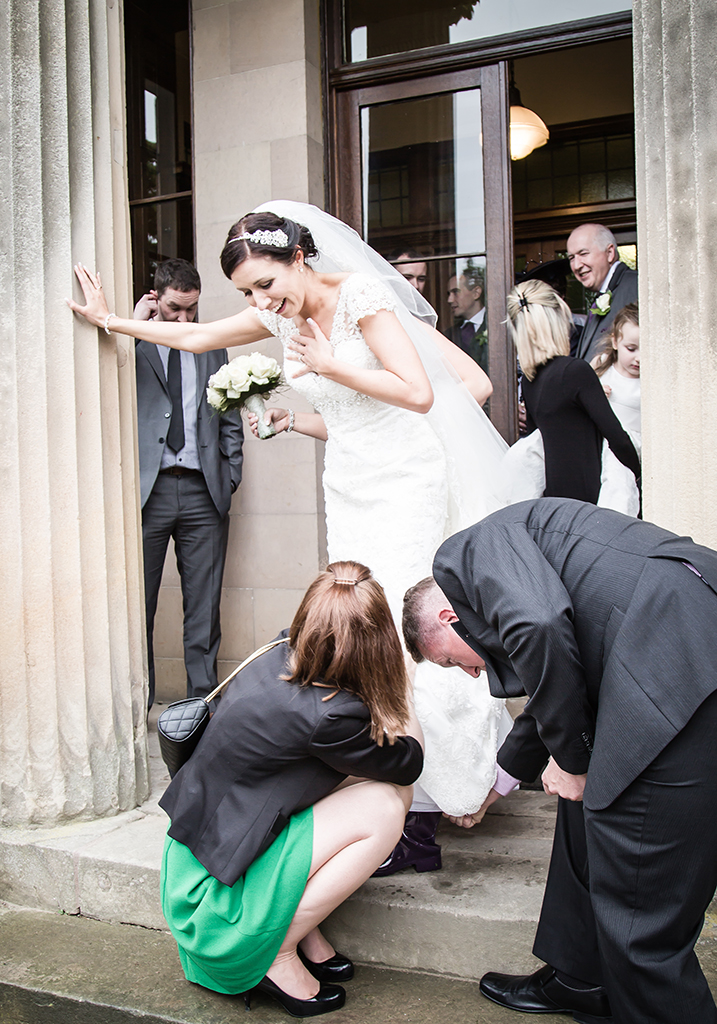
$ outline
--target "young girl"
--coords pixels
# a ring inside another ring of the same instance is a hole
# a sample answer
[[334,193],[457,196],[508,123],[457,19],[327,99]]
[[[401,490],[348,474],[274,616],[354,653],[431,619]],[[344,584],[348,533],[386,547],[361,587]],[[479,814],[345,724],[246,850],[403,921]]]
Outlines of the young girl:
[[639,443],[641,434],[640,413],[641,392],[640,387],[640,367],[639,312],[637,303],[630,303],[619,311],[615,318],[611,334],[603,350],[593,361],[594,369],[600,378],[607,396],[618,418],[631,437]]

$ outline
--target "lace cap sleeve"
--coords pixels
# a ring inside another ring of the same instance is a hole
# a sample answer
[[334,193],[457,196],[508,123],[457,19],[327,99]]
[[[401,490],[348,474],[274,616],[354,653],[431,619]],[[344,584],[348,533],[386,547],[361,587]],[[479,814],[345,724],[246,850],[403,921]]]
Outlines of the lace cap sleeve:
[[346,308],[350,318],[354,321],[358,321],[366,316],[375,314],[380,310],[395,311],[398,305],[397,299],[391,289],[381,281],[364,274],[357,273],[350,276],[343,285]]

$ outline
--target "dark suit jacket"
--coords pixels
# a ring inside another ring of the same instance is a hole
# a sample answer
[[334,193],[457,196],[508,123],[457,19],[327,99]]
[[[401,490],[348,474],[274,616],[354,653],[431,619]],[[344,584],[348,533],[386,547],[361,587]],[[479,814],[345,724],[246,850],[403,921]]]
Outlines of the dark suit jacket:
[[591,361],[603,344],[617,314],[624,306],[638,300],[638,273],[619,261],[607,290],[613,292],[609,311],[605,315],[590,314],[584,326],[577,345],[576,356]]
[[413,784],[422,770],[423,757],[420,745],[412,737],[399,737],[393,745],[378,746],[371,738],[368,708],[355,696],[342,690],[326,701],[327,688],[290,684],[279,677],[287,672],[288,648],[283,643],[251,663],[228,687],[193,756],[182,766],[159,803],[172,819],[169,835],[186,845],[211,874],[225,884],[232,885],[285,827],[291,814],[306,808],[328,794],[349,774],[405,785]]
[[[217,350],[195,355],[197,375],[197,436],[200,462],[210,495],[219,513],[224,516],[229,510],[232,495],[241,481],[243,431],[239,412],[222,416],[214,413],[206,400],[206,384],[209,377],[227,362],[227,350]],[[136,364],[138,432],[140,471],[141,505],[144,506],[155,484],[159,471],[170,419],[166,414],[171,412],[172,407],[163,367],[157,346],[138,340],[135,348]]]
[[[491,692],[499,697],[529,694],[530,700],[499,752],[499,762],[511,775],[527,780],[535,777],[550,753],[567,773],[588,773],[584,804],[596,810],[606,807],[645,769],[680,730],[717,684],[717,553],[645,522],[571,499],[545,498],[513,505],[449,539],[438,549],[433,574],[459,617],[458,634],[485,658]],[[691,562],[705,579],[691,572],[682,562]]]
[[463,323],[455,323],[442,333],[458,347],[464,351],[488,374],[488,347],[486,314],[481,326],[467,346],[462,337],[462,329]]

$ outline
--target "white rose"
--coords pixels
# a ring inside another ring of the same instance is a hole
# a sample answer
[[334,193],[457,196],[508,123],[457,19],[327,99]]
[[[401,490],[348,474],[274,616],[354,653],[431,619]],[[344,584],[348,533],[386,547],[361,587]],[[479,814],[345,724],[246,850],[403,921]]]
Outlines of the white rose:
[[[224,393],[211,386],[207,386],[207,400],[209,405],[214,409],[221,412],[222,411],[225,398]],[[214,378],[210,378],[211,381]]]
[[225,390],[231,383],[228,364],[224,364],[209,378],[208,385],[213,388]]
[[263,354],[255,351],[248,356],[248,372],[254,381],[259,384],[265,384],[277,380],[280,374],[280,368],[276,360]]
[[[227,393],[229,397],[238,397],[248,389],[250,381],[248,373],[244,366],[233,365],[238,361],[234,360],[228,366],[228,378]],[[232,395],[230,392],[236,392]]]
[[611,296],[608,291],[597,296],[595,303],[597,309],[602,313],[606,313],[610,309]]

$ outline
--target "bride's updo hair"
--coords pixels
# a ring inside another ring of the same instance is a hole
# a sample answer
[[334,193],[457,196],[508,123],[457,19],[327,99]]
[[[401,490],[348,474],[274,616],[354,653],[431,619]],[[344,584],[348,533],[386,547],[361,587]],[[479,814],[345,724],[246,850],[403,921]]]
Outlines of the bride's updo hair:
[[283,678],[294,683],[327,687],[330,691],[324,699],[330,699],[336,690],[346,690],[358,696],[369,709],[371,720],[371,737],[381,746],[386,736],[391,744],[408,722],[407,677],[403,651],[383,589],[366,566],[349,560],[331,563],[310,585],[296,613],[289,632],[291,650],[289,674]]
[[[267,257],[288,265],[293,263],[299,250],[303,253],[305,260],[318,255],[318,251],[311,234],[307,228],[290,219],[266,211],[247,214],[230,228],[220,259],[222,269],[226,277],[230,278],[236,267],[251,257]],[[256,240],[248,238],[239,238],[243,235],[253,235],[258,232],[272,233],[282,231],[288,241],[283,246],[280,239],[262,240],[258,235]]]

